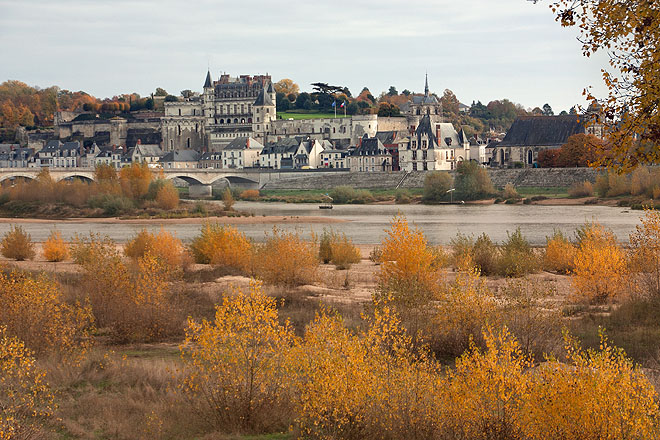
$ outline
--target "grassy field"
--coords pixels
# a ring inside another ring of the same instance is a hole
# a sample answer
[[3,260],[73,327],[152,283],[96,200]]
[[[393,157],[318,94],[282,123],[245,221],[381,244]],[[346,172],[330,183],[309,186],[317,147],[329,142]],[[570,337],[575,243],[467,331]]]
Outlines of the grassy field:
[[[335,118],[334,112],[330,113],[306,112],[301,110],[294,112],[278,112],[277,114],[278,118],[285,119],[289,119],[300,120],[307,119],[330,118]],[[343,112],[338,110],[337,114],[337,118],[344,117]]]
[[517,192],[524,197],[541,196],[545,196],[551,198],[568,198],[568,187],[516,187]]

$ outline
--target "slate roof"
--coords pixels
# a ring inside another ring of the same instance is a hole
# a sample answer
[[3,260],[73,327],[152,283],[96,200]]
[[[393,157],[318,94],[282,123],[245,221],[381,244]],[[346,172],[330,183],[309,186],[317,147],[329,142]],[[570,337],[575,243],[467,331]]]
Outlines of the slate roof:
[[200,155],[200,153],[194,150],[176,150],[168,152],[158,161],[163,162],[198,162]]
[[253,105],[256,106],[272,106],[274,105],[269,93],[267,93],[265,88],[263,88],[260,92],[255,101]]
[[381,141],[377,138],[363,138],[361,144],[350,155],[357,156],[374,156],[381,155],[389,153]]
[[274,87],[272,81],[269,81],[269,83],[267,89],[267,93],[274,93]]
[[276,142],[272,142],[267,144],[262,150],[261,155],[274,154],[286,154],[284,153],[292,154],[296,152],[298,148],[299,144],[299,140],[295,138],[285,138]]
[[566,115],[564,116],[524,116],[516,119],[507,133],[505,137],[499,145],[500,147],[521,146],[560,146],[564,144],[571,135],[585,132],[585,128],[580,116],[576,115]]
[[422,118],[417,128],[416,127],[415,135],[418,141],[418,145],[422,144],[421,143],[421,138],[424,133],[428,136],[430,142],[429,149],[433,146],[438,143],[436,136],[433,129],[431,125],[430,116],[427,114],[422,117]]
[[159,157],[163,156],[163,153],[158,144],[138,144],[133,148],[142,156],[149,156],[154,157],[158,156]]
[[438,124],[439,134],[437,141],[440,148],[456,148],[462,146],[463,142],[459,133],[457,133],[452,123],[441,123]]
[[18,144],[12,144],[0,143],[0,153],[8,153],[15,149],[19,148],[21,146]]
[[252,138],[248,137],[237,137],[228,144],[223,150],[243,150],[248,148],[253,149],[263,149],[264,147],[262,144]]
[[212,87],[212,83],[210,71],[207,71],[207,74],[205,82],[203,88],[210,88]]

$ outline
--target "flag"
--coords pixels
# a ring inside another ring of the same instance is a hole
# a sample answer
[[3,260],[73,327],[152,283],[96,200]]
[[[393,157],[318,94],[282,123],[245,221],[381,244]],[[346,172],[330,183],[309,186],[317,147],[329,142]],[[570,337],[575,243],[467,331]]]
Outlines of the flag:
[[336,107],[336,101],[333,101],[332,106],[333,108]]
[[342,101],[341,105],[340,106],[342,109],[345,105],[345,101]]

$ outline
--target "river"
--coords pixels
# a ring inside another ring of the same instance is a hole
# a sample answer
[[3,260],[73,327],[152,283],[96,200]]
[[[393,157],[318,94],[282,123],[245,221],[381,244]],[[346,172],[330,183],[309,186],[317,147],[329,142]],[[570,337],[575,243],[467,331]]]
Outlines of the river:
[[[627,242],[629,235],[638,223],[642,212],[616,207],[591,206],[503,205],[445,205],[437,206],[415,205],[335,205],[333,210],[320,210],[316,204],[298,204],[251,202],[237,202],[234,206],[235,210],[251,212],[256,216],[289,216],[301,218],[301,223],[277,225],[283,230],[297,230],[307,238],[313,233],[319,234],[326,228],[345,233],[357,244],[373,244],[381,242],[393,216],[400,212],[421,229],[431,244],[448,244],[457,233],[478,235],[485,232],[497,243],[507,239],[507,232],[512,232],[518,227],[533,245],[545,245],[545,237],[552,234],[554,229],[558,229],[572,237],[576,228],[588,221],[596,221],[611,229],[622,242]],[[38,223],[18,220],[12,224],[21,225],[32,237],[33,241],[45,241],[53,227],[57,227],[65,239],[70,239],[76,234],[101,233],[118,242],[125,242],[141,229],[159,230],[162,222],[158,220],[147,220],[138,223],[86,221],[82,219],[74,221]],[[200,223],[165,224],[164,228],[174,233],[185,242],[199,234]],[[276,223],[236,224],[248,236],[257,240],[263,239],[265,232],[272,230]],[[304,217],[329,217],[343,222],[304,223]],[[9,223],[0,223],[0,233],[4,234],[9,228]]]

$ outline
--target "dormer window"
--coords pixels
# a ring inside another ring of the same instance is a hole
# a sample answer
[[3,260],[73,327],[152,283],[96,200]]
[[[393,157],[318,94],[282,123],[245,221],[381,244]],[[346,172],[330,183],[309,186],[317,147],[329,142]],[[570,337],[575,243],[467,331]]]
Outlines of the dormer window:
[[412,147],[414,150],[417,146],[416,140],[412,140]]

